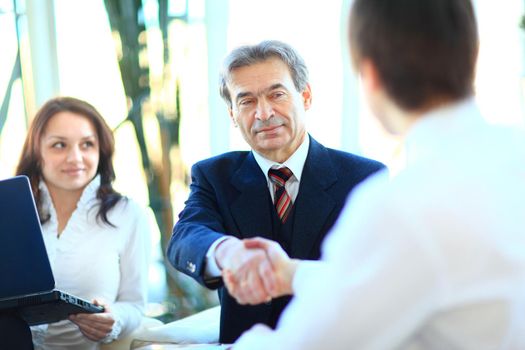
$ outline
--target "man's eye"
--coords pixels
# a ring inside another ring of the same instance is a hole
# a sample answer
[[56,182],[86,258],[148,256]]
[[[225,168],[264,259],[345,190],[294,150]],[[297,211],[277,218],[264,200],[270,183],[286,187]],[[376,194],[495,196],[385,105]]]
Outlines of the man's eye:
[[286,93],[279,91],[275,92],[272,95],[273,98],[276,99],[280,98],[286,95],[284,94]]
[[246,106],[252,103],[252,100],[250,99],[244,99],[246,100],[242,100],[238,103],[242,106]]

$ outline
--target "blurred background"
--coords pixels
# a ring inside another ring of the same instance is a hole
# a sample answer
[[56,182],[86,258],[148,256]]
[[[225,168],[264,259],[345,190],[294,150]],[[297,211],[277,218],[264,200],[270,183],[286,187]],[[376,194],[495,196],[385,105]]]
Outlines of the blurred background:
[[[231,123],[225,105],[218,95],[218,73],[223,58],[233,47],[266,39],[276,39],[288,42],[302,54],[309,68],[314,107],[308,112],[307,128],[315,138],[326,145],[380,160],[394,171],[403,167],[403,151],[398,141],[385,133],[370,115],[363,100],[359,83],[350,67],[346,42],[346,17],[351,0],[63,0],[0,0],[0,179],[13,175],[28,125],[36,110],[49,98],[60,95],[74,96],[90,102],[100,111],[114,131],[116,140],[116,189],[149,208],[153,232],[148,315],[168,322],[217,304],[217,297],[188,278],[170,269],[164,262],[164,251],[174,223],[188,195],[189,168],[198,160],[230,150],[248,148]],[[520,26],[525,5],[523,0],[484,1],[478,0],[473,2],[477,12],[481,42],[476,84],[477,100],[487,119],[493,123],[524,126],[525,31]]]

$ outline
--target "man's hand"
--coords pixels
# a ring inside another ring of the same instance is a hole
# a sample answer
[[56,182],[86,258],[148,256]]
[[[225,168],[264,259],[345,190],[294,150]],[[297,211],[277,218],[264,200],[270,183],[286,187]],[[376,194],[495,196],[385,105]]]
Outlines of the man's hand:
[[215,253],[215,257],[217,264],[221,269],[224,282],[226,287],[231,295],[241,304],[249,304],[254,305],[270,301],[271,297],[262,280],[260,271],[263,266],[269,266],[270,264],[264,251],[260,249],[250,249],[246,248],[242,241],[234,237],[231,237],[220,243],[217,247]]
[[294,259],[289,258],[287,254],[277,242],[262,238],[244,239],[244,246],[249,249],[264,250],[268,259],[263,261],[259,267],[259,271],[264,287],[273,298],[281,296],[293,294],[292,283],[299,261]]
[[95,299],[93,303],[104,307],[104,312],[98,313],[83,313],[73,314],[69,316],[69,320],[77,325],[84,336],[93,341],[100,341],[110,334],[113,328],[115,321],[107,305]]

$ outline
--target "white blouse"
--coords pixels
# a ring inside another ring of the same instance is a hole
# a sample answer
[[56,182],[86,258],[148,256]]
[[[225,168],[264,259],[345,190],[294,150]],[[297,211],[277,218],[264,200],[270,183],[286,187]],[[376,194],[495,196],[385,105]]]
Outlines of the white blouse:
[[[57,216],[47,188],[43,181],[39,184],[42,192],[43,208],[48,210],[50,218],[42,227],[46,248],[55,280],[56,288],[90,301],[97,299],[106,302],[116,321],[111,334],[103,340],[104,343],[115,339],[122,334],[129,333],[140,324],[146,302],[150,244],[149,236],[150,230],[147,217],[143,208],[129,198],[122,198],[107,214],[109,221],[117,227],[109,226],[97,218],[98,206],[96,192],[100,184],[100,179],[98,175],[85,189],[72,215],[60,236],[57,235]],[[32,327],[33,341],[36,349],[98,349],[100,345],[83,336],[76,325],[67,319],[53,324]]]

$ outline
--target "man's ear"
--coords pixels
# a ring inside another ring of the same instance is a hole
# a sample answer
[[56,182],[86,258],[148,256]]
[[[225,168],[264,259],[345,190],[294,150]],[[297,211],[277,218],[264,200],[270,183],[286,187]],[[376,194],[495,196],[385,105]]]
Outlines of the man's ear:
[[301,94],[303,99],[303,101],[304,109],[307,110],[311,107],[312,96],[311,87],[309,83],[307,83]]
[[228,108],[228,113],[231,119],[234,126],[237,127],[238,127],[238,125],[235,118],[233,114],[233,112],[232,108]]
[[364,89],[369,93],[374,93],[383,88],[382,82],[375,64],[369,59],[364,59],[360,64],[359,72],[360,74]]

